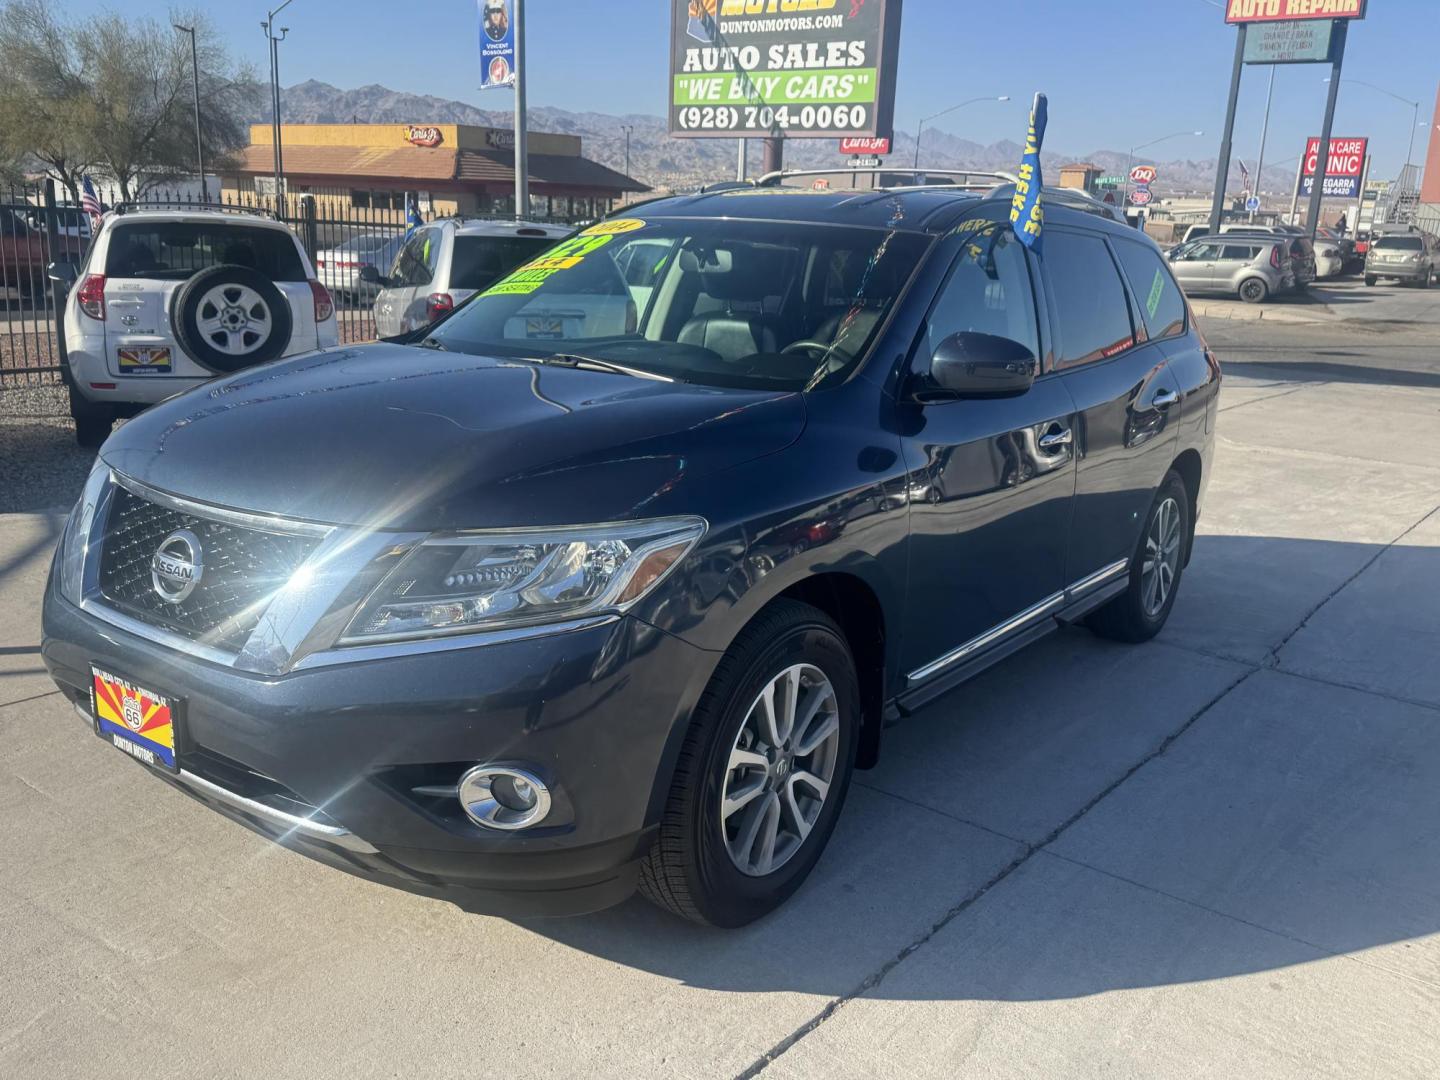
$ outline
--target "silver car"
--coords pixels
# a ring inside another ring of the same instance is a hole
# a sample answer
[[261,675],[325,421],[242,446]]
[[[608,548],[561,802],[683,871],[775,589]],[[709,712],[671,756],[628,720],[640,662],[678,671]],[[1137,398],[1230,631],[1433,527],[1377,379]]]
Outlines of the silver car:
[[1391,279],[1429,289],[1437,277],[1437,265],[1440,261],[1440,250],[1432,239],[1419,232],[1382,234],[1370,244],[1366,257],[1364,272],[1366,286],[1374,286],[1379,279]]
[[401,248],[388,275],[381,277],[373,269],[361,271],[362,280],[379,285],[374,307],[377,335],[383,338],[409,333],[435,321],[479,291],[487,288],[511,270],[536,256],[572,232],[572,226],[553,226],[523,222],[469,221],[462,219],[442,219],[423,226],[412,232]]
[[1187,293],[1212,293],[1236,296],[1248,303],[1258,303],[1293,288],[1295,281],[1291,262],[1288,237],[1249,235],[1202,239],[1179,245],[1168,254],[1176,278]]
[[372,267],[382,272],[390,268],[405,239],[399,229],[392,233],[363,233],[352,237],[330,249],[320,252],[315,261],[319,279],[334,296],[353,300],[373,299],[379,291],[378,285],[362,278],[364,267]]

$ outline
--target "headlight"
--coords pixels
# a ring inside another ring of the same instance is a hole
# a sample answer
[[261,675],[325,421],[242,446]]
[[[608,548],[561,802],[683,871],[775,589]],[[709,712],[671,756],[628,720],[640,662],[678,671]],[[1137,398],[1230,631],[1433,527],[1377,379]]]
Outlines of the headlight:
[[59,590],[63,598],[78,606],[83,599],[85,562],[96,513],[109,476],[109,467],[97,463],[90,473],[80,499],[72,511],[62,534],[58,566]]
[[364,602],[341,638],[342,646],[549,623],[626,610],[658,584],[702,537],[707,524],[699,518],[677,518],[622,524],[430,536],[394,568]]

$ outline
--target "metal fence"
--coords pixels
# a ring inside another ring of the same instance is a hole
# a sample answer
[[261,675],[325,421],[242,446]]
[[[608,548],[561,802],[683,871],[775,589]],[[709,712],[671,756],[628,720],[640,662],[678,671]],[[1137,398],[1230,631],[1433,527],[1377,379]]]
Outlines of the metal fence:
[[[4,305],[5,327],[0,333],[0,391],[13,386],[61,382],[63,357],[62,317],[65,298],[48,279],[47,268],[54,261],[69,260],[81,266],[86,258],[92,238],[90,221],[79,207],[56,197],[54,183],[0,190],[0,300]],[[296,232],[316,269],[319,280],[329,288],[335,301],[340,342],[349,344],[375,339],[373,312],[374,286],[360,280],[360,271],[367,264],[386,274],[408,226],[402,199],[382,205],[356,206],[347,192],[315,192],[278,197],[252,192],[227,192],[223,198],[202,202],[186,192],[152,188],[125,210],[162,209],[260,212],[286,223]],[[428,222],[434,215],[421,213]]]

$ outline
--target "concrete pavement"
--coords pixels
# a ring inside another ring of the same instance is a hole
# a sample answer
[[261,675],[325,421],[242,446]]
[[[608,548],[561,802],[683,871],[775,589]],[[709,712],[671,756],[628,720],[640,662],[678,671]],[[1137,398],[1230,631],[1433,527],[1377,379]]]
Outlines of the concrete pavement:
[[813,879],[778,915],[736,934],[701,932],[636,901],[587,919],[519,924],[475,915],[350,878],[271,845],[160,784],[94,737],[36,673],[37,604],[56,519],[31,513],[0,516],[0,1076],[21,1078],[138,1077],[624,1076],[1433,1076],[1440,1046],[1440,722],[1440,473],[1422,433],[1440,430],[1440,333],[1227,324],[1206,329],[1227,367],[1218,462],[1173,623],[1155,644],[1125,648],[1070,630],[1029,649],[889,732],[881,767],[859,775],[834,842]]

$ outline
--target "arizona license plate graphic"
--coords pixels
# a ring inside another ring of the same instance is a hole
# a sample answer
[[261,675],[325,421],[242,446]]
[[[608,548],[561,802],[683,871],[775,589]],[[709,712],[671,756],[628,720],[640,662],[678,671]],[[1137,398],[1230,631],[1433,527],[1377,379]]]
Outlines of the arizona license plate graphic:
[[117,747],[149,765],[158,765],[171,770],[177,769],[175,753],[174,699],[136,685],[92,665],[94,711],[99,732]]
[[172,369],[171,350],[167,347],[156,347],[152,348],[122,348],[117,351],[120,370],[124,374],[169,373]]

